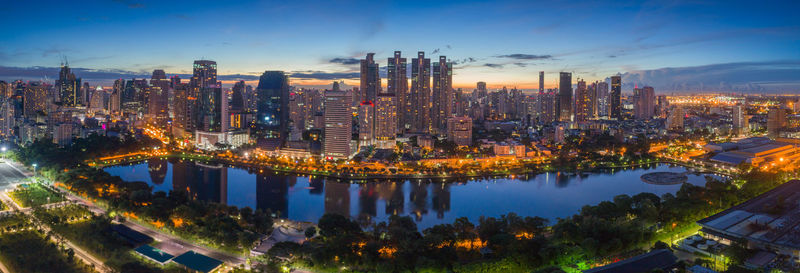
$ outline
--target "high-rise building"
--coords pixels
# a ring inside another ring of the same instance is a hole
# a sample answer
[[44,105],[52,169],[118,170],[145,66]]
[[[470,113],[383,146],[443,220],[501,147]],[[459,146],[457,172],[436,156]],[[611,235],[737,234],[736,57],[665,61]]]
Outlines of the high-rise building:
[[767,137],[774,139],[780,135],[780,131],[784,129],[787,125],[786,113],[786,109],[778,108],[772,108],[768,110],[767,123]]
[[350,109],[350,104],[352,100],[351,95],[346,92],[340,91],[327,91],[325,94],[325,102],[324,119],[325,121],[323,151],[325,159],[348,159],[351,154],[350,144],[352,137],[352,113]]
[[25,118],[30,119],[35,119],[38,113],[45,115],[47,110],[47,87],[44,83],[36,81],[37,82],[29,82],[25,87],[23,103],[23,110]]
[[246,86],[245,81],[241,80],[236,82],[232,88],[230,108],[231,113],[237,112],[243,112],[245,108],[245,98]]
[[412,58],[412,73],[410,97],[411,107],[412,108],[411,131],[417,133],[429,133],[431,125],[430,114],[430,96],[431,90],[430,86],[431,66],[430,59],[425,58],[425,52],[419,51],[417,58]]
[[62,106],[70,107],[74,107],[79,106],[80,102],[80,97],[79,93],[81,86],[81,79],[76,77],[71,71],[67,63],[62,65],[59,73],[59,77],[55,83],[58,96],[58,101],[60,101]]
[[611,77],[611,91],[609,95],[608,108],[610,118],[618,120],[622,118],[621,89],[622,84],[621,80],[621,76],[617,75]]
[[205,87],[201,88],[199,100],[199,111],[200,116],[197,125],[197,131],[210,132],[223,132],[227,131],[228,124],[227,119],[227,98],[223,93],[222,88],[220,84],[207,84]]
[[669,102],[666,95],[660,95],[658,96],[657,97],[657,103],[655,107],[655,115],[659,117],[660,118],[666,118],[667,114],[667,110],[669,106]]
[[394,95],[397,114],[397,132],[403,132],[408,128],[410,128],[411,110],[410,101],[408,97],[407,63],[406,58],[401,58],[401,51],[395,51],[393,57],[388,58],[387,77],[387,93]]
[[477,82],[476,86],[477,94],[480,97],[485,97],[487,94],[488,93],[487,86],[486,82]]
[[575,122],[584,122],[588,121],[594,117],[593,112],[593,104],[595,100],[593,94],[593,88],[587,88],[586,82],[582,79],[577,82],[577,88],[575,92]]
[[115,80],[109,100],[108,107],[109,112],[113,115],[119,115],[121,112],[121,103],[122,95],[124,87],[124,80],[120,79]]
[[256,102],[255,134],[260,139],[265,139],[278,140],[277,143],[273,141],[264,142],[264,145],[259,145],[268,148],[275,148],[283,146],[288,132],[288,123],[289,83],[288,76],[282,71],[265,71],[260,77],[256,92],[257,104]]
[[654,92],[654,87],[646,86],[642,88],[634,88],[634,115],[636,119],[651,119],[655,112],[655,106],[656,98]]
[[732,106],[732,120],[734,132],[735,135],[745,135],[749,131],[748,126],[749,128],[748,122],[749,118],[744,111],[746,107],[740,104]]
[[444,134],[447,129],[447,119],[453,115],[453,101],[454,99],[452,85],[452,63],[447,61],[446,56],[440,56],[439,61],[433,63],[433,77],[432,100],[432,107],[430,111],[432,125],[437,133]]
[[572,111],[571,107],[572,105],[572,86],[571,81],[572,77],[572,73],[568,72],[560,72],[559,83],[558,102],[557,106],[558,120],[564,122],[571,121]]
[[359,90],[361,94],[358,98],[363,101],[367,101],[374,102],[377,98],[378,93],[381,86],[379,72],[379,65],[374,60],[374,53],[368,53],[365,59],[360,60],[360,86]]
[[371,101],[367,101],[365,100],[359,105],[357,118],[358,122],[358,133],[359,131],[358,143],[359,147],[370,146],[374,144],[375,134],[375,104]]
[[[397,124],[399,115],[401,114],[397,109],[397,105],[398,101],[397,96],[393,93],[383,93],[378,95],[378,99],[375,105],[375,137],[380,147],[384,148],[393,147],[398,128]],[[380,145],[382,144],[388,144],[386,145]]]
[[598,116],[603,117],[609,117],[609,87],[607,81],[596,82],[596,87],[598,112]]
[[456,145],[463,146],[470,146],[472,143],[472,119],[468,117],[450,117],[447,121],[447,134],[448,140],[453,141]]
[[544,71],[540,71],[539,74],[539,94],[545,93],[544,92]]
[[150,117],[150,121],[154,124],[160,127],[165,128],[169,119],[169,114],[168,97],[170,86],[170,81],[167,80],[165,72],[160,69],[153,70],[153,73],[150,82],[150,89],[148,101],[148,113]]
[[679,106],[677,106],[672,109],[667,119],[667,129],[672,130],[679,131],[683,131],[684,127],[684,116],[683,109]]

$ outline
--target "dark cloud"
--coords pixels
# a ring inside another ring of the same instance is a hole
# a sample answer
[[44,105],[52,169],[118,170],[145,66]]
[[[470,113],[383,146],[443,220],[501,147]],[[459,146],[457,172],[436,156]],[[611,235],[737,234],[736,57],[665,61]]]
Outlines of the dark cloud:
[[615,58],[618,56],[614,55],[608,55],[608,58]]
[[486,63],[485,62],[484,66],[492,68],[503,68],[503,65],[502,64]]
[[452,49],[451,45],[446,45],[447,50],[448,49]]
[[701,66],[683,67],[673,67],[650,70],[640,70],[630,71],[622,74],[625,89],[629,89],[636,85],[649,85],[655,87],[657,92],[686,91],[690,92],[711,91],[756,92],[774,92],[779,93],[796,92],[800,87],[800,60],[792,61],[748,62],[713,64]]
[[336,58],[329,60],[330,63],[333,63],[347,65],[352,65],[359,64],[360,62],[360,60],[355,58],[351,58],[340,57]]
[[298,71],[290,74],[290,78],[301,79],[324,80],[354,79],[358,79],[360,77],[360,73],[356,72],[335,72],[313,71]]
[[[149,68],[138,71],[133,71],[118,69],[92,69],[73,67],[70,69],[79,77],[87,81],[100,82],[109,82],[115,79],[148,78],[152,75],[153,68]],[[34,80],[53,79],[57,78],[60,70],[60,67],[43,67],[39,66],[31,67],[12,67],[0,66],[0,79],[9,80],[21,79],[26,80]],[[218,75],[218,80],[224,81],[233,80],[258,80],[259,77],[254,75],[232,74]],[[175,74],[167,73],[171,75],[177,75],[185,79],[190,78],[192,74]]]
[[518,62],[513,64],[516,65],[520,67],[527,67],[528,65],[529,64]]
[[468,63],[472,63],[477,61],[476,59],[472,57],[467,57],[469,58],[460,59],[452,61],[454,65],[464,64]]
[[440,52],[440,49],[439,48],[435,48],[437,49],[433,50],[431,54],[436,54]]
[[499,55],[495,57],[504,58],[508,58],[522,60],[535,60],[552,59],[552,55],[541,55],[525,54],[521,54],[517,53],[519,54],[515,54]]

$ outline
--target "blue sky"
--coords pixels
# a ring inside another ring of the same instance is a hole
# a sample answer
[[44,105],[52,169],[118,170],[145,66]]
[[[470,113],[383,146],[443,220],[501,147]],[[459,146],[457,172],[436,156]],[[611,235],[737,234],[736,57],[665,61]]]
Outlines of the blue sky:
[[0,79],[8,80],[20,74],[45,73],[43,69],[31,71],[30,67],[58,67],[62,56],[67,56],[72,67],[87,69],[83,78],[92,78],[91,71],[116,72],[123,76],[148,74],[158,67],[170,73],[188,74],[193,60],[203,58],[217,60],[221,74],[240,74],[247,80],[265,70],[284,70],[293,74],[292,83],[298,85],[320,85],[342,77],[349,83],[359,68],[350,61],[373,51],[382,67],[393,50],[401,50],[409,59],[421,50],[434,59],[443,54],[457,63],[454,79],[456,87],[472,88],[477,81],[485,81],[495,88],[505,85],[526,88],[538,87],[538,70],[547,71],[546,86],[554,87],[557,71],[570,71],[589,81],[600,80],[621,72],[630,83],[650,84],[662,89],[691,89],[700,86],[736,90],[791,92],[800,86],[800,16],[796,16],[800,1],[582,1],[278,1],[172,1],[108,0],[104,1],[8,1],[0,12]]

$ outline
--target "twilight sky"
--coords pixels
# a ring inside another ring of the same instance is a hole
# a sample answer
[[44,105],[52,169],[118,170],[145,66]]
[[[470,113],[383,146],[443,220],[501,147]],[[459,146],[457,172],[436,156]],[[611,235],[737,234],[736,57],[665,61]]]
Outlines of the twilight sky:
[[338,78],[354,85],[358,70],[357,60],[369,52],[375,52],[381,67],[393,50],[402,50],[409,63],[418,50],[435,59],[442,54],[457,63],[454,77],[455,87],[473,89],[476,81],[485,81],[493,88],[503,87],[538,88],[538,70],[546,71],[545,87],[554,87],[558,71],[575,72],[573,77],[594,81],[622,72],[627,86],[651,84],[661,91],[735,91],[800,93],[800,30],[799,1],[490,1],[318,1],[151,1],[137,0],[61,1],[6,1],[0,12],[0,80],[54,78],[63,55],[67,57],[76,74],[93,84],[107,82],[111,79],[149,76],[153,69],[165,69],[168,74],[190,74],[192,60],[204,58],[217,61],[221,78],[253,80],[264,70],[283,70],[292,74],[292,85],[308,86],[325,85]]

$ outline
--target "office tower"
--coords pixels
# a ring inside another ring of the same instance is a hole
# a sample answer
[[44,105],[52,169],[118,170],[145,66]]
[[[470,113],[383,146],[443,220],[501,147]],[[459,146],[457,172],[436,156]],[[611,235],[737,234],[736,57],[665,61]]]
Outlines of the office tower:
[[429,133],[431,125],[430,114],[430,95],[431,91],[430,86],[431,66],[430,59],[426,58],[424,52],[420,51],[417,57],[412,59],[412,75],[410,97],[412,112],[411,126],[411,131],[417,133]]
[[81,79],[76,77],[71,71],[68,64],[62,64],[61,69],[59,73],[59,77],[55,83],[58,96],[58,101],[60,101],[62,106],[69,107],[77,107],[80,103],[80,99],[79,92],[81,85]]
[[786,113],[786,109],[778,108],[770,108],[768,112],[767,121],[767,136],[772,139],[776,139],[779,135],[781,130],[785,129],[787,125]]
[[217,64],[215,61],[205,60],[195,60],[193,66],[193,75],[190,81],[192,86],[197,89],[196,92],[199,92],[199,88],[201,88],[210,85],[217,85]]
[[735,135],[745,135],[747,132],[749,127],[748,122],[749,117],[745,114],[745,106],[741,105],[742,104],[737,104],[732,107],[732,119],[733,127]]
[[664,95],[660,95],[658,96],[657,97],[657,103],[655,107],[655,115],[659,117],[660,118],[666,118],[667,114],[667,110],[669,106],[669,101],[668,101],[666,96]]
[[558,97],[552,89],[546,92],[537,96],[537,103],[540,107],[538,119],[539,123],[551,123],[556,121],[557,115],[557,109]]
[[373,145],[373,141],[375,137],[375,108],[375,104],[371,101],[366,101],[366,100],[359,104],[357,117],[358,123],[358,133],[359,147],[361,147]]
[[121,113],[121,97],[123,92],[124,86],[124,80],[120,79],[115,80],[109,100],[108,111],[113,115],[117,115]]
[[398,127],[396,132],[404,132],[406,128],[410,128],[410,124],[409,122],[411,115],[408,96],[407,64],[406,59],[401,57],[401,51],[395,51],[393,57],[388,58],[387,77],[387,93],[395,95],[395,103],[397,110],[397,121],[396,123]]
[[598,112],[598,116],[603,117],[609,117],[609,99],[610,101],[609,92],[609,87],[607,81],[596,82],[596,87]]
[[195,129],[193,120],[194,112],[195,112],[196,98],[191,95],[191,88],[188,84],[182,83],[173,84],[174,89],[173,134],[177,137],[182,137],[187,133],[191,134]]
[[634,115],[636,119],[641,119],[643,120],[650,119],[653,117],[655,110],[655,101],[656,101],[653,87],[647,86],[641,88],[634,88]]
[[386,148],[393,147],[398,130],[398,116],[402,114],[397,109],[398,97],[393,93],[383,93],[378,95],[377,101],[375,105],[375,136],[380,148]]
[[585,122],[589,120],[593,117],[593,103],[594,99],[590,91],[591,88],[587,88],[586,82],[583,80],[578,80],[577,84],[577,88],[575,92],[575,122]]
[[683,109],[679,106],[677,106],[672,109],[667,120],[667,129],[672,130],[679,131],[683,131],[684,127],[684,116]]
[[288,121],[289,83],[288,76],[282,71],[266,71],[260,76],[258,85],[256,89],[256,101],[255,135],[260,139],[269,139],[270,141],[264,143],[263,147],[268,148],[275,148],[283,146],[288,130]]
[[557,110],[558,115],[557,120],[563,122],[567,122],[571,121],[572,111],[571,107],[572,105],[572,88],[571,84],[572,74],[569,72],[560,72],[559,85],[558,99]]
[[4,100],[12,96],[13,94],[12,90],[7,82],[0,80],[0,101]]
[[361,95],[358,97],[363,101],[368,101],[373,102],[377,99],[377,95],[381,86],[379,72],[379,65],[374,60],[374,53],[368,53],[365,59],[360,60],[360,89]]
[[611,77],[611,91],[609,95],[609,100],[608,104],[610,109],[608,109],[610,118],[618,120],[622,118],[621,91],[621,87],[622,83],[621,80],[621,76],[617,75]]
[[228,129],[227,116],[227,98],[223,93],[221,84],[209,84],[202,88],[199,100],[199,110],[200,114],[197,126],[197,131],[210,132],[224,132]]
[[430,111],[432,126],[437,133],[444,134],[447,129],[447,119],[452,116],[453,110],[452,74],[452,63],[447,61],[446,56],[440,56],[439,61],[433,63],[433,77],[432,100],[432,106]]
[[156,69],[153,72],[150,82],[150,89],[148,103],[148,112],[151,122],[157,126],[165,128],[169,119],[169,114],[168,97],[170,86],[170,82],[166,77],[164,70]]
[[480,97],[485,97],[487,94],[487,86],[486,82],[477,82],[476,87],[477,91],[477,95]]
[[41,113],[42,115],[46,115],[47,107],[47,87],[44,83],[36,81],[38,82],[29,82],[25,87],[23,103],[23,114],[26,119],[35,120],[38,113]]
[[447,134],[448,140],[453,141],[456,145],[463,146],[470,146],[472,143],[472,119],[468,117],[450,117],[447,121]]
[[4,98],[0,98],[0,139],[8,139],[14,137],[14,128],[16,124],[15,113],[14,101],[13,99],[2,97]]
[[543,94],[545,90],[544,89],[544,71],[540,71],[539,74],[539,94]]
[[237,112],[243,112],[245,108],[245,91],[246,87],[245,81],[241,80],[236,82],[232,88],[230,108],[231,113]]
[[89,103],[88,107],[91,112],[101,111],[102,110],[106,110],[108,105],[107,101],[108,99],[108,95],[105,91],[101,86],[97,86],[89,99]]
[[350,144],[352,136],[352,115],[350,109],[351,95],[342,91],[329,91],[325,93],[324,128],[324,137],[323,150],[325,159],[348,159],[351,154]]
[[87,106],[88,106],[89,102],[89,97],[90,97],[93,90],[91,89],[89,83],[84,81],[83,86],[83,87],[79,93],[78,100],[78,105]]

